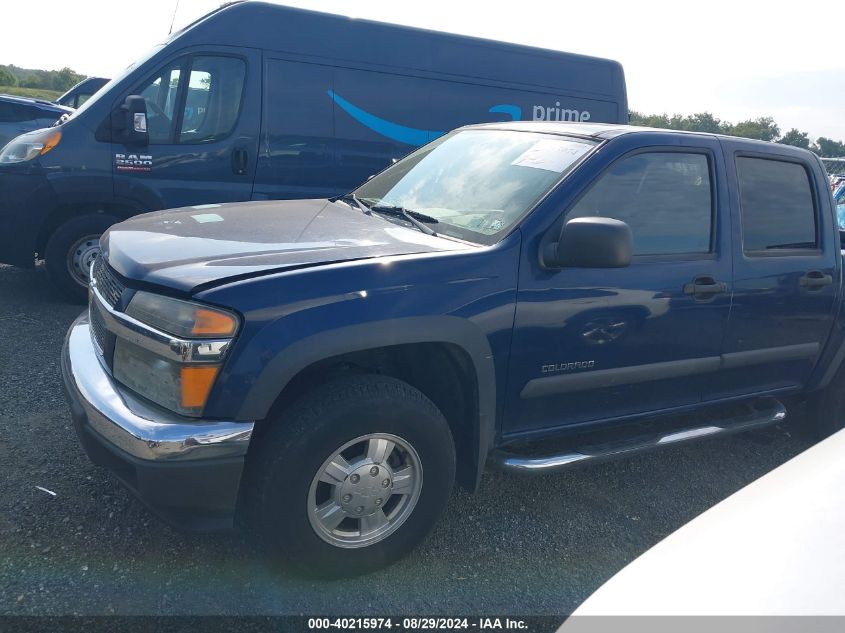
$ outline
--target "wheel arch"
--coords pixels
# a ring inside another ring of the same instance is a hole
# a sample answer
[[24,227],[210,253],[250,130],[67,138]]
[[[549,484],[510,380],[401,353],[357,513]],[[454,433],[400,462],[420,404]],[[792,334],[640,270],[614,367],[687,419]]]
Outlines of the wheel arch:
[[442,316],[399,319],[349,326],[303,338],[283,350],[270,360],[246,397],[238,415],[240,419],[270,420],[308,389],[329,381],[342,372],[380,373],[398,378],[420,390],[440,408],[453,430],[457,451],[464,458],[457,474],[459,483],[470,491],[476,489],[495,435],[496,383],[493,355],[487,337],[472,322],[456,317]]
[[120,221],[146,211],[144,209],[125,202],[103,201],[92,200],[89,201],[65,202],[54,207],[48,212],[41,223],[36,237],[35,252],[43,259],[47,243],[52,235],[61,225],[75,217],[87,215],[107,215],[116,217]]

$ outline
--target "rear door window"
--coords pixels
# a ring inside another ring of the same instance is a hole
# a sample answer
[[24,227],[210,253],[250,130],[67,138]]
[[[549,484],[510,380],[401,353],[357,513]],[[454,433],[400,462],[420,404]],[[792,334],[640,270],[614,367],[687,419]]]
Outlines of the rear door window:
[[741,156],[736,158],[743,237],[743,249],[745,253],[774,253],[792,250],[815,250],[818,246],[815,206],[808,172],[802,164],[784,161]]

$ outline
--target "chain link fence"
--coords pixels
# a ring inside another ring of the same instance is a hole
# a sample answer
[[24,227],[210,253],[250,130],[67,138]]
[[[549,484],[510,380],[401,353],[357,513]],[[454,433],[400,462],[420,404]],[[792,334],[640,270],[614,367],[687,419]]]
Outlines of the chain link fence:
[[820,158],[829,176],[833,192],[841,194],[837,198],[837,203],[841,197],[843,203],[845,203],[845,189],[842,188],[845,184],[845,158]]

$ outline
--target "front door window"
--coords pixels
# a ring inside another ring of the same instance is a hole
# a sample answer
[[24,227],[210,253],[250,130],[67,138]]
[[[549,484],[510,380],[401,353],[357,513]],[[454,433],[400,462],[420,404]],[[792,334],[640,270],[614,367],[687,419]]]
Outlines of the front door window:
[[246,72],[246,64],[242,59],[228,56],[202,56],[198,55],[173,61],[133,92],[145,98],[150,145],[175,144],[197,144],[210,143],[224,139],[233,131],[240,112]]

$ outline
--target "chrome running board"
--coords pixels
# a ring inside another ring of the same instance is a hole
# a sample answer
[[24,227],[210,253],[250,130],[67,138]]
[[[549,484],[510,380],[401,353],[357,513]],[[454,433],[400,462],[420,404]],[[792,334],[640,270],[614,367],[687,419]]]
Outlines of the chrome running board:
[[581,445],[570,451],[552,455],[536,456],[501,450],[494,451],[490,457],[491,466],[506,471],[525,473],[548,473],[567,469],[572,467],[630,455],[665,446],[670,446],[686,442],[770,426],[785,420],[787,413],[783,404],[774,398],[766,397],[748,403],[746,412],[729,418],[715,421],[711,424],[690,427],[667,432],[638,435],[625,439],[606,443]]

